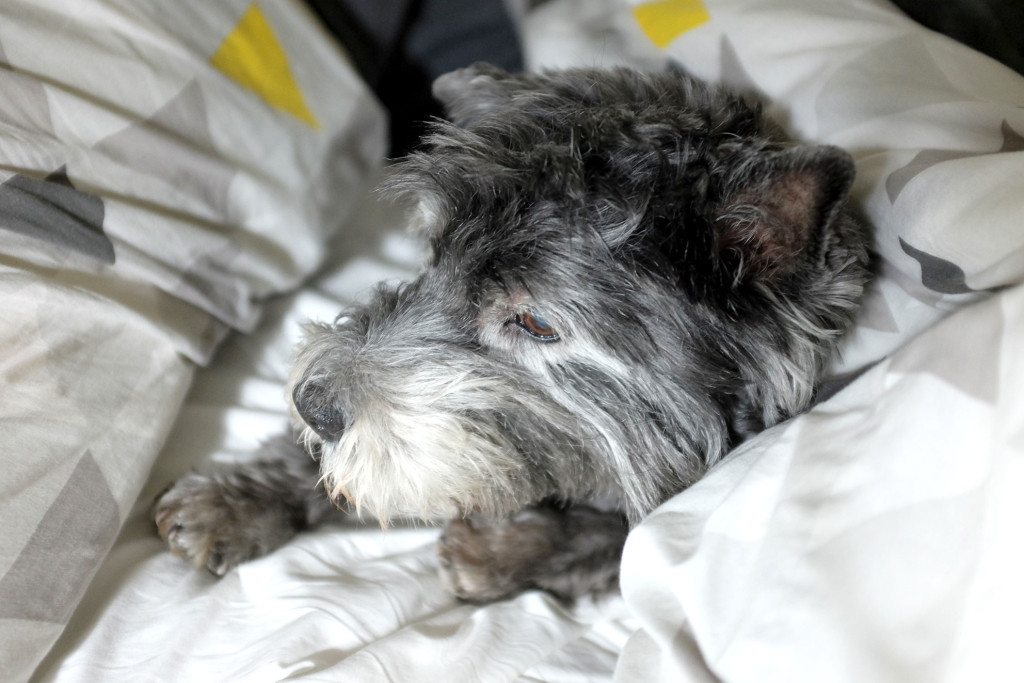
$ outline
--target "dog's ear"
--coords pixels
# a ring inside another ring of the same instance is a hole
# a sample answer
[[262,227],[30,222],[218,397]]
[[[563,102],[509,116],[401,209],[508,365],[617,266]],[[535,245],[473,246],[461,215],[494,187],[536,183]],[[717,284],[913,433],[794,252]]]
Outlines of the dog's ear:
[[433,95],[444,107],[450,121],[461,127],[467,127],[483,116],[508,102],[513,91],[520,89],[512,75],[500,68],[484,62],[477,62],[471,66],[456,70],[438,77],[434,82],[432,88]]
[[772,154],[757,154],[739,165],[726,176],[715,194],[720,198],[709,207],[709,217],[721,258],[739,270],[738,277],[744,280],[754,279],[769,280],[792,273],[800,264],[808,248],[816,242],[816,235],[834,220],[841,210],[853,181],[855,170],[852,158],[844,150],[829,146],[798,145]]

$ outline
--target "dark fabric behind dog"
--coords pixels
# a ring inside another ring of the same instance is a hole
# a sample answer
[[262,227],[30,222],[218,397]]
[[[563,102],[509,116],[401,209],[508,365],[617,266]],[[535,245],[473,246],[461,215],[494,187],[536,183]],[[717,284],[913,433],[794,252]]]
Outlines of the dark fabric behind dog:
[[431,97],[430,85],[437,76],[479,61],[486,61],[513,72],[521,71],[523,67],[519,38],[502,0],[306,0],[328,29],[346,46],[360,72],[388,110],[391,118],[391,157],[403,156],[415,146],[424,130],[423,122],[442,115],[441,105]]
[[[503,0],[305,0],[352,56],[357,66],[391,115],[391,157],[401,157],[417,145],[424,130],[423,122],[442,114],[440,106],[430,95],[430,83],[441,74],[483,60],[513,72],[521,70],[524,63],[518,35]],[[917,22],[964,43],[1024,74],[1024,0],[893,0],[895,4]]]
[[[430,85],[439,75],[483,60],[515,73],[523,68],[523,57],[518,34],[502,0],[305,0],[329,30],[347,48],[358,69],[390,113],[390,156],[397,159],[415,148],[425,130],[424,122],[443,115],[440,105],[431,96]],[[895,4],[916,21],[991,56],[1019,72],[1024,74],[1024,0],[893,0]]]
[[895,4],[916,21],[931,29],[947,35],[974,48],[1002,62],[1020,73],[1024,74],[1024,3],[1020,0],[900,0],[893,0]]

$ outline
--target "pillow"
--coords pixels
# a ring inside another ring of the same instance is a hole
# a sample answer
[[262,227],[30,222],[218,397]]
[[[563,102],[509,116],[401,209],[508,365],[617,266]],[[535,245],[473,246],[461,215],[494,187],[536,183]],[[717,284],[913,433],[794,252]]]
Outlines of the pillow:
[[200,2],[15,0],[0,8],[0,244],[0,297],[3,301],[0,411],[6,426],[0,461],[4,474],[0,492],[0,668],[8,681],[25,679],[60,632],[131,507],[183,399],[196,364],[206,362],[229,329],[250,330],[258,320],[261,299],[299,284],[321,262],[328,237],[339,227],[383,158],[385,118],[347,60],[298,0]]

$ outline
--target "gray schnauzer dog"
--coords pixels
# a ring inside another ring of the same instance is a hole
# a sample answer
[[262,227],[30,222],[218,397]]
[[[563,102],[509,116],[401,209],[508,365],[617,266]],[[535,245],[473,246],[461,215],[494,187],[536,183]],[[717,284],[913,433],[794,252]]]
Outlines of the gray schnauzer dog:
[[301,436],[278,439],[259,462],[182,478],[158,500],[154,519],[172,551],[219,575],[248,559],[267,553],[338,506],[383,521],[404,516],[449,520],[440,541],[441,574],[449,589],[465,601],[486,602],[538,587],[566,600],[614,588],[626,531],[662,501],[690,486],[742,439],[807,408],[839,338],[850,325],[868,275],[868,234],[845,211],[855,166],[847,153],[834,147],[794,143],[744,99],[677,73],[579,69],[522,76],[480,64],[442,77],[434,86],[453,122],[436,124],[425,148],[397,164],[385,190],[413,204],[415,220],[432,253],[419,278],[395,288],[381,287],[367,304],[348,309],[333,324],[310,324],[298,352],[289,391]]

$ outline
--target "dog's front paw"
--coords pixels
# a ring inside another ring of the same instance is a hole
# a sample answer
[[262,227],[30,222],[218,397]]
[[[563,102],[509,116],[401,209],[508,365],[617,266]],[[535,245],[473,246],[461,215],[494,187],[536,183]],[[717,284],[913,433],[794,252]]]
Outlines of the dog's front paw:
[[504,519],[473,517],[450,521],[440,540],[441,577],[447,589],[459,598],[471,603],[483,603],[510,597],[529,589],[541,589],[568,603],[584,595],[599,595],[614,590],[617,585],[619,562],[628,527],[625,517],[617,511],[601,511],[590,507],[541,504],[526,508]]
[[460,599],[472,603],[486,603],[509,596],[524,589],[515,576],[514,567],[509,567],[507,562],[502,561],[500,543],[494,526],[475,523],[468,519],[456,519],[450,521],[439,541],[439,553],[441,565],[441,578],[446,589]]
[[450,520],[439,542],[442,580],[448,590],[462,600],[473,603],[484,603],[511,597],[531,588],[545,588],[543,579],[550,570],[550,560],[559,554],[557,546],[563,534],[560,513],[545,508],[528,508],[503,519],[494,519],[481,516]]
[[263,490],[253,488],[253,482],[243,477],[206,476],[192,473],[180,479],[157,499],[152,515],[159,533],[174,554],[187,560],[198,568],[204,567],[217,576],[222,576],[240,563],[264,555],[291,538],[301,525],[299,517],[285,502],[269,499]]

